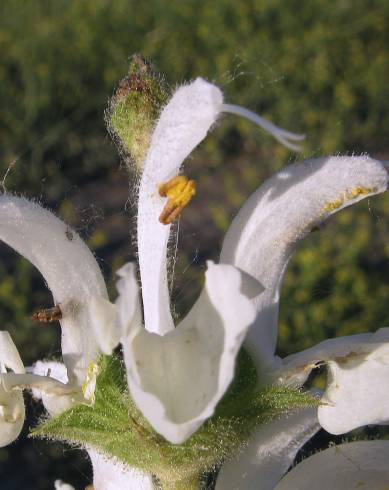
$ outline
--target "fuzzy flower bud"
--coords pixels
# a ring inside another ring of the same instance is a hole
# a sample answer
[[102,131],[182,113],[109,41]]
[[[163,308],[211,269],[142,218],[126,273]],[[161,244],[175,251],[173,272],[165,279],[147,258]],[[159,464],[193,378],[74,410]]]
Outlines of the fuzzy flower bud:
[[119,84],[111,100],[106,113],[106,124],[111,135],[118,146],[120,151],[127,161],[133,161],[138,170],[142,169],[146,153],[149,147],[151,135],[162,107],[166,102],[169,94],[163,79],[141,55],[134,54],[131,61],[128,74]]

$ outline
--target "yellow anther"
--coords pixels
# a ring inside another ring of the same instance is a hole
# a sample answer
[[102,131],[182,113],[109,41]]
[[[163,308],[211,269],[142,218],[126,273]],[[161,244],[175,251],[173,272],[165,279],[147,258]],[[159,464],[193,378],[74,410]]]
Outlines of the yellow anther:
[[324,211],[326,212],[330,212],[335,210],[342,206],[344,202],[344,198],[342,197],[337,199],[336,199],[333,201],[326,203],[326,205],[324,207]]
[[346,198],[349,199],[353,199],[359,196],[368,194],[373,192],[377,189],[367,187],[359,186],[358,186],[346,191]]
[[360,186],[355,187],[347,190],[342,193],[338,198],[333,201],[326,203],[323,209],[326,212],[330,212],[335,210],[342,206],[346,202],[357,198],[360,196],[369,194],[375,192],[377,188],[372,188]]
[[171,223],[179,216],[182,211],[188,204],[196,193],[196,184],[194,180],[190,180],[185,176],[180,175],[173,178],[159,186],[159,195],[162,197],[167,197],[168,201],[163,209],[159,219],[161,223],[166,225]]

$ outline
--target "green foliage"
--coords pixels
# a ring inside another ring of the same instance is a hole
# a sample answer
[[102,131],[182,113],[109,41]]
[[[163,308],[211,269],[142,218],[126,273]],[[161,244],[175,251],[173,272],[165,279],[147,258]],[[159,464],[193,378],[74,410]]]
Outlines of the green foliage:
[[66,441],[78,445],[94,448],[101,452],[115,457],[131,466],[156,475],[166,488],[176,488],[189,482],[194,482],[201,475],[217,466],[226,458],[233,454],[246,443],[254,428],[290,411],[296,410],[309,406],[316,406],[318,402],[308,394],[282,387],[267,387],[258,389],[255,367],[247,354],[243,350],[240,354],[235,380],[228,392],[218,406],[215,413],[188,441],[180,445],[171,444],[154,431],[131,399],[126,389],[125,375],[121,361],[114,357],[102,357],[96,388],[96,401],[93,407],[78,405],[57,417],[50,419],[32,431],[32,436]]

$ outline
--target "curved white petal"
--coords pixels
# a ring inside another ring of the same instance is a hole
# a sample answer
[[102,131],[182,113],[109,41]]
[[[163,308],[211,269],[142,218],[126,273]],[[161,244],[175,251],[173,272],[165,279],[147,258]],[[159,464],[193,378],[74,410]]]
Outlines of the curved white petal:
[[282,384],[293,387],[299,387],[303,385],[307,379],[312,369],[319,363],[328,361],[336,358],[345,359],[350,355],[357,353],[362,356],[371,349],[369,343],[373,335],[372,333],[365,333],[355,335],[328,339],[312,347],[297,353],[285,357],[275,369],[270,369],[266,374],[267,380],[270,384],[275,383]]
[[54,215],[37,204],[28,200],[7,194],[0,196],[0,239],[13,248],[35,265],[42,274],[53,295],[54,302],[60,305],[63,316],[61,321],[63,358],[68,370],[69,380],[82,384],[90,361],[96,357],[98,346],[93,334],[91,313],[88,303],[92,296],[107,298],[105,283],[95,259],[90,251],[78,235]]
[[279,419],[260,428],[252,437],[248,444],[237,457],[225,463],[222,467],[217,479],[216,490],[272,490],[291,465],[298,451],[320,428],[317,420],[316,409],[308,408],[298,412],[286,415]]
[[363,489],[376,490],[387,490],[389,480],[389,441],[383,440],[361,441],[331,447],[306,459],[300,463],[289,473],[283,479],[275,488],[275,490],[329,490]]
[[332,434],[341,434],[367,424],[389,424],[389,328],[379,330],[361,349],[365,351],[353,350],[346,356],[333,358],[329,363],[328,384],[318,411],[319,421],[323,428]]
[[157,432],[173,443],[181,443],[191,435],[213,412],[217,403],[223,395],[232,380],[236,355],[243,341],[245,334],[255,315],[254,309],[246,295],[248,289],[253,296],[262,289],[254,290],[252,283],[248,286],[240,271],[229,265],[216,265],[208,263],[205,287],[199,299],[183,322],[173,331],[163,336],[151,333],[141,327],[139,322],[132,323],[132,327],[123,341],[123,348],[129,387],[132,395],[139,408]]
[[5,388],[2,382],[2,377],[7,376],[6,372],[6,368],[10,368],[17,373],[25,373],[24,366],[17,350],[8,332],[0,331],[0,371],[5,374],[0,374],[0,447],[6,446],[15,440],[19,435],[23,426],[25,418],[25,409],[23,396],[21,391],[10,391]]
[[317,363],[324,362],[328,365],[328,371],[327,387],[322,398],[318,411],[319,423],[329,432],[335,434],[341,434],[367,424],[389,424],[389,328],[383,328],[374,333],[368,333],[326,340],[311,348],[283,359],[281,368],[267,374],[270,382],[276,382],[292,386],[301,386],[306,380],[311,370]]
[[155,490],[153,483],[152,476],[143,473],[135,469],[126,467],[118,461],[107,457],[89,448],[88,452],[93,466],[93,490]]
[[205,137],[209,129],[216,120],[220,112],[223,100],[220,90],[215,86],[198,77],[193,83],[178,88],[162,112],[151,139],[150,148],[146,157],[139,192],[138,221],[138,249],[146,330],[164,335],[175,328],[171,317],[166,268],[166,256],[170,225],[164,225],[159,222],[159,217],[166,202],[158,193],[158,186],[177,175],[184,160]]
[[332,157],[309,160],[302,163],[291,165],[266,181],[248,200],[234,220],[225,238],[221,255],[221,262],[233,264],[260,280],[267,291],[254,301],[258,314],[255,324],[248,334],[246,344],[252,355],[257,358],[258,366],[272,363],[277,334],[279,291],[283,275],[288,261],[300,240],[335,212],[366,197],[384,191],[387,186],[388,174],[381,163],[366,156],[358,157]]

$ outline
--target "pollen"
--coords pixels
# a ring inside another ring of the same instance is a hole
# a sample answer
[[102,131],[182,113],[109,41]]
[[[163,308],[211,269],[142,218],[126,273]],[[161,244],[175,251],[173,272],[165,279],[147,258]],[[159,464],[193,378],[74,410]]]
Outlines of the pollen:
[[164,183],[159,185],[159,194],[162,198],[167,196],[168,200],[159,217],[160,222],[165,225],[172,223],[181,213],[183,210],[189,203],[196,193],[196,184],[194,180],[190,180],[185,176],[181,175],[175,177]]
[[376,188],[372,187],[357,186],[347,190],[343,192],[341,196],[333,201],[326,203],[323,209],[326,212],[330,212],[335,210],[342,206],[346,201],[350,201],[359,197],[360,196],[364,196],[376,192]]

